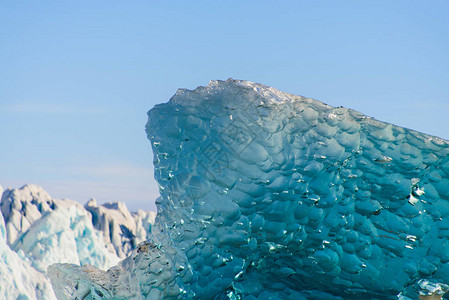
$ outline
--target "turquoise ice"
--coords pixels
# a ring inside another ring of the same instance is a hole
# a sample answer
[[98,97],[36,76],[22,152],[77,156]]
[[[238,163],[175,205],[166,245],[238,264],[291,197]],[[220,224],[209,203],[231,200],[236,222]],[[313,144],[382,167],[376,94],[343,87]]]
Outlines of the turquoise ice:
[[345,298],[370,299],[418,298],[418,294],[444,293],[449,283],[449,149],[447,141],[411,130],[381,122],[350,109],[332,107],[316,100],[288,94],[263,85],[231,79],[227,81],[213,81],[207,86],[191,90],[179,90],[168,103],[157,105],[150,112],[146,130],[153,147],[155,172],[161,195],[157,202],[158,212],[151,239],[139,246],[132,255],[107,272],[68,265],[53,265],[49,271],[58,297],[94,299],[100,298],[161,299],[335,299]]

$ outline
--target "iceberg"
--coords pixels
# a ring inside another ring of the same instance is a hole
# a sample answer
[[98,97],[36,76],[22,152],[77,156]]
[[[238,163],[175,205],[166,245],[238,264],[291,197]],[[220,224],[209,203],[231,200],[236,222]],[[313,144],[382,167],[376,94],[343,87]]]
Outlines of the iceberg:
[[179,89],[168,103],[157,105],[148,112],[147,134],[153,148],[156,179],[160,186],[160,197],[157,201],[158,213],[149,239],[136,247],[130,256],[105,272],[92,267],[58,264],[50,266],[49,273],[56,295],[61,299],[343,299],[351,298],[416,299],[420,295],[440,295],[446,292],[449,278],[449,144],[445,140],[376,120],[351,109],[333,107],[316,100],[286,93],[260,84],[230,79],[226,81],[213,81],[207,86],[192,90]]

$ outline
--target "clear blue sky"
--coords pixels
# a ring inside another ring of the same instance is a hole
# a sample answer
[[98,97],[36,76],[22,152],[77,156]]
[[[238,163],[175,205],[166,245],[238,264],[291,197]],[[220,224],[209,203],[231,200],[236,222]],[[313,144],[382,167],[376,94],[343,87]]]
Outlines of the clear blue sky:
[[158,193],[153,177],[151,148],[144,131],[147,111],[156,104],[168,101],[178,88],[194,88],[213,79],[243,79],[267,84],[284,91],[318,99],[335,106],[350,107],[382,120],[449,139],[449,1],[198,1],[4,1],[0,2],[0,184],[4,187],[18,187],[26,183],[40,183],[53,197],[67,197],[84,203],[92,196],[101,202],[123,200],[132,209],[154,209],[154,200]]

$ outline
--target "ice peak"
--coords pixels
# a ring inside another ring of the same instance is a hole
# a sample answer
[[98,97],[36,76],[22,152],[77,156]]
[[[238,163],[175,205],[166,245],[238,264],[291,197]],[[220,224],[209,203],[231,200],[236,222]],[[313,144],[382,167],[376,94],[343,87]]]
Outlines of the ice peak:
[[91,198],[86,204],[86,206],[98,206],[97,202],[95,198]]

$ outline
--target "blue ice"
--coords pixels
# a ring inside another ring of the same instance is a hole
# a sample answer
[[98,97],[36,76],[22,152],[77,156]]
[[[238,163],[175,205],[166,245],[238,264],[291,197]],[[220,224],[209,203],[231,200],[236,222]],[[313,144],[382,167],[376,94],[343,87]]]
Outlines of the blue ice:
[[157,202],[158,212],[151,239],[140,245],[131,256],[106,272],[69,265],[52,265],[50,275],[60,297],[152,299],[383,299],[417,299],[419,295],[443,294],[448,290],[449,279],[449,145],[445,140],[376,120],[350,109],[333,107],[316,100],[284,93],[273,88],[251,82],[231,80],[213,81],[207,86],[191,90],[179,90],[169,102],[155,106],[148,114],[147,132],[154,154],[155,177],[159,183],[161,196]]

